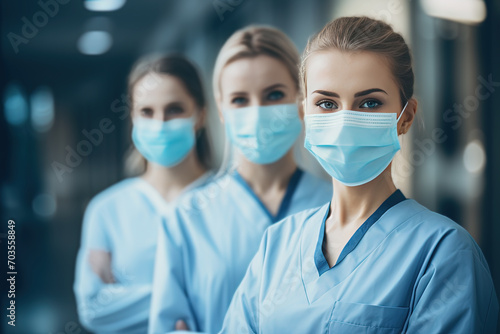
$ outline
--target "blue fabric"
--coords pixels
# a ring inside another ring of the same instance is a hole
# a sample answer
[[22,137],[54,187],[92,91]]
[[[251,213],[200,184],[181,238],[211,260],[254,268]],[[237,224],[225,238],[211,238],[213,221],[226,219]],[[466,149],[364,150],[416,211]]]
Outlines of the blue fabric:
[[227,138],[247,159],[257,164],[270,164],[282,158],[292,147],[302,130],[302,123],[299,117],[298,108],[296,102],[291,104],[278,104],[263,106],[252,106],[241,108],[228,109],[223,111]]
[[273,216],[254,192],[245,180],[239,174],[235,169],[233,176],[248,191],[249,195],[253,197],[255,201],[259,203],[262,210],[267,213],[270,219],[273,223],[277,222],[285,218],[289,210],[291,199],[296,189],[298,183],[304,172],[300,169],[298,167],[291,177],[285,195],[281,203],[277,215]]
[[[400,148],[398,137],[397,125],[399,118],[396,118],[396,113],[371,112],[361,111],[342,110],[333,112],[305,115],[306,133],[304,147],[312,153],[325,170],[335,179],[348,186],[357,186],[373,180],[388,167],[396,153]],[[406,108],[406,104],[400,116],[400,118]]]
[[[153,272],[157,241],[158,229],[165,214],[174,203],[167,203],[155,189],[141,178],[131,178],[120,182],[94,197],[89,204],[85,213],[82,229],[81,243],[77,258],[74,289],[80,323],[88,330],[98,333],[146,333],[148,324],[149,310],[151,299]],[[106,284],[92,271],[88,261],[89,250],[102,250],[110,252],[112,257],[112,271],[117,283]],[[205,182],[210,174],[207,174],[186,188],[187,191]]]
[[[356,248],[357,245],[371,226],[389,209],[393,206],[406,199],[406,198],[400,190],[396,190],[393,194],[384,201],[381,205],[360,227],[353,235],[344,247],[335,264],[338,265],[345,257],[349,253]],[[325,223],[330,211],[328,211],[323,219],[315,252],[314,257],[318,271],[320,275],[330,269],[329,265],[323,253],[323,248],[325,227]]]
[[132,137],[134,144],[138,151],[149,161],[168,167],[176,165],[184,160],[195,144],[195,133],[194,128],[195,120],[194,116],[189,118],[175,118],[168,121],[162,121],[140,117],[136,117],[133,124]]
[[[237,174],[229,173],[186,195],[182,201],[167,218],[168,224],[162,224],[162,230],[159,236],[155,267],[149,333],[163,333],[174,330],[175,322],[180,319],[185,320],[190,330],[216,334],[221,328],[225,313],[233,295],[245,273],[248,265],[255,254],[265,230],[272,225],[277,217],[273,217],[251,190],[240,178]],[[329,201],[332,195],[331,182],[316,177],[306,172],[297,171],[291,178],[278,215],[286,216],[307,209],[319,206]]]
[[315,259],[320,229],[324,229],[324,220],[330,207],[329,203],[320,208],[305,211],[289,217],[266,230],[256,255],[252,261],[242,282],[235,294],[227,313],[221,333],[465,333],[495,333],[499,304],[487,264],[480,249],[471,236],[462,227],[445,217],[430,211],[413,200],[406,199],[390,207],[372,224],[342,261],[323,273],[319,272]]

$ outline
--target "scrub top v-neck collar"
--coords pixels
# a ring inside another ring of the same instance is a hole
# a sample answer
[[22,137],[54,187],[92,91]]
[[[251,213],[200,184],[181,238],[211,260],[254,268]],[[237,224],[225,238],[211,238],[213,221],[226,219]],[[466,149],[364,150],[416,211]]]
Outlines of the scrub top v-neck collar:
[[242,186],[258,204],[272,222],[275,223],[281,220],[286,217],[293,195],[304,172],[299,168],[297,168],[290,178],[287,188],[286,192],[283,198],[276,216],[273,216],[268,209],[262,202],[260,198],[258,197],[250,186],[236,170],[233,171],[233,176]]
[[[402,192],[398,189],[386,199],[368,219],[359,227],[346,244],[342,250],[334,266],[338,265],[351,251],[355,249],[357,245],[369,229],[387,210],[406,199]],[[325,227],[326,220],[331,210],[327,210],[326,216],[323,218],[315,251],[314,258],[316,266],[320,275],[331,269],[324,255],[323,250]]]
[[[397,190],[386,200],[354,234],[341,252],[341,256],[334,266],[330,268],[322,252],[322,246],[324,235],[325,221],[328,216],[331,203],[326,204],[316,212],[313,219],[307,224],[303,225],[300,243],[300,272],[307,299],[310,304],[317,300],[327,292],[348,278],[353,272],[383,241],[390,233],[417,212],[422,210],[415,201],[405,198],[401,191]],[[370,231],[369,238],[362,238]],[[321,254],[317,251],[319,246]]]
[[195,188],[207,181],[208,178],[212,176],[213,173],[211,171],[207,171],[201,176],[192,182],[182,189],[178,196],[172,201],[168,201],[148,182],[141,177],[136,177],[135,179],[139,187],[142,191],[145,196],[150,200],[151,204],[157,212],[161,213],[165,213],[172,204],[175,203],[178,198],[190,190]]

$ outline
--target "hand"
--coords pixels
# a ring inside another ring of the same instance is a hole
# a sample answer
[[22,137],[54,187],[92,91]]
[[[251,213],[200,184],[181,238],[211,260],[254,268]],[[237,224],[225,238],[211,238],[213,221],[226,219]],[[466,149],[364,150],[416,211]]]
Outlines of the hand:
[[182,320],[178,320],[175,325],[175,330],[182,330],[189,331],[189,329],[186,323]]
[[111,253],[103,250],[90,250],[88,260],[92,270],[99,276],[103,283],[108,284],[114,283],[116,282],[111,269]]

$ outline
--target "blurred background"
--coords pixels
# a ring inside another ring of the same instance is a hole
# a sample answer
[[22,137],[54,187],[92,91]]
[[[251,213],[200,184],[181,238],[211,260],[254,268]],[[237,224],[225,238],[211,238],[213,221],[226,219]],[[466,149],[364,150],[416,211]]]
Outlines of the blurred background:
[[[420,123],[403,139],[404,145],[393,171],[398,184],[406,194],[431,209],[451,218],[466,228],[480,245],[488,261],[498,293],[500,289],[500,37],[500,0],[288,0],[141,0],[43,0],[38,1],[2,1],[1,10],[2,43],[0,81],[0,216],[2,310],[7,307],[6,262],[7,221],[12,218],[16,223],[16,328],[9,327],[2,311],[2,332],[29,333],[85,333],[79,324],[72,287],[83,212],[89,200],[100,191],[124,178],[124,156],[130,145],[130,120],[120,118],[126,105],[126,77],[133,62],[141,55],[152,52],[182,52],[197,64],[203,75],[211,105],[208,123],[216,161],[220,163],[224,141],[211,94],[211,71],[219,48],[235,30],[253,23],[274,25],[287,33],[301,52],[309,37],[333,18],[349,15],[365,15],[384,20],[404,35],[413,50],[416,79],[416,96],[419,101]],[[82,148],[86,132],[98,128],[102,119],[110,119],[113,129],[97,144]],[[67,162],[68,151],[84,150],[86,154]]]

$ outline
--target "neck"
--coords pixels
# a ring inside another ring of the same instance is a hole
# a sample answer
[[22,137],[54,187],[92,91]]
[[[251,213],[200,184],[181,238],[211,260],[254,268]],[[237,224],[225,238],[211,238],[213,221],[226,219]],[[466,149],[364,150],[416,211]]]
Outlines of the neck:
[[277,161],[273,163],[264,165],[256,164],[243,157],[241,157],[237,170],[241,176],[250,186],[255,192],[264,192],[271,188],[278,186],[280,188],[287,188],[291,176],[295,171],[297,167],[293,157],[293,152],[290,150],[287,154]]
[[204,174],[206,170],[202,165],[193,149],[183,161],[176,165],[171,167],[167,167],[150,162],[147,163],[146,171],[142,176],[143,179],[154,187],[167,201],[171,201],[180,194],[184,188]]
[[354,223],[364,222],[396,189],[391,176],[391,164],[387,169],[375,179],[363,185],[352,187],[346,186],[333,178],[333,185],[334,191],[332,199],[331,208],[329,219],[343,226]]

